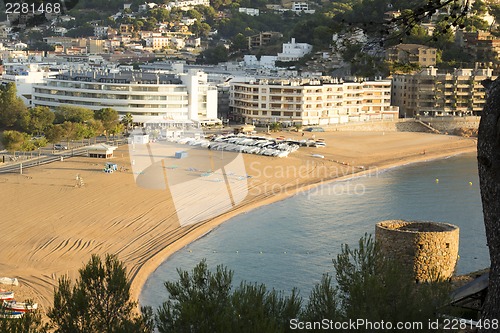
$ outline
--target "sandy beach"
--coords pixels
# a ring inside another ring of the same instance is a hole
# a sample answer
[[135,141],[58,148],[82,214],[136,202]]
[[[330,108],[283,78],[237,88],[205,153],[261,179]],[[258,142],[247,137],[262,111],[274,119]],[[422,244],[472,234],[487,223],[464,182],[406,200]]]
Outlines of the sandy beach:
[[[25,170],[23,174],[0,174],[0,186],[2,245],[0,249],[0,277],[18,277],[20,286],[14,288],[17,300],[32,299],[45,309],[52,304],[53,291],[59,277],[66,274],[74,279],[93,253],[114,253],[127,265],[132,282],[132,295],[136,300],[148,276],[170,255],[233,216],[260,206],[280,200],[325,181],[347,177],[363,172],[376,172],[389,167],[475,151],[476,143],[474,139],[423,133],[393,132],[317,132],[315,137],[325,139],[327,148],[302,148],[285,158],[243,154],[239,156],[244,166],[245,174],[224,173],[218,178],[204,178],[207,169],[218,170],[228,161],[237,159],[229,153],[209,152],[210,159],[207,168],[206,150],[191,149],[188,158],[178,160],[171,157],[179,147],[164,149],[156,160],[149,159],[153,167],[136,172],[140,162],[129,147],[123,146],[116,150],[112,161],[124,170],[109,174],[103,172],[104,160],[79,157]],[[231,189],[228,204],[212,205],[209,199],[218,200],[219,196],[195,190],[211,183],[222,184],[213,191]],[[185,179],[199,179],[192,191],[179,192],[174,185]],[[273,137],[282,136],[300,139],[301,133],[273,133]],[[85,184],[79,188],[76,180],[78,174]],[[204,202],[204,208],[196,210],[195,203]],[[179,204],[180,200],[193,203],[193,207]],[[325,158],[315,158],[312,154],[321,154]],[[159,149],[156,144],[152,144],[152,150]],[[208,221],[196,222],[208,216]],[[10,286],[0,286],[10,291]]]

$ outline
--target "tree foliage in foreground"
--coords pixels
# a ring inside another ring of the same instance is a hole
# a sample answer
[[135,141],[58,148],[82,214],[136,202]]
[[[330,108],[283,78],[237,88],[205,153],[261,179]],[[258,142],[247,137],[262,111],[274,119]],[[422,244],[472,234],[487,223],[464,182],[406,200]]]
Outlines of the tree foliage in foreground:
[[16,319],[5,318],[2,316],[7,315],[7,311],[0,308],[0,332],[7,333],[47,333],[47,327],[42,325],[41,315],[38,311],[25,313],[22,318]]
[[[198,264],[191,273],[179,270],[179,280],[175,282],[166,282],[165,287],[170,295],[168,300],[158,310],[156,320],[160,333],[175,332],[287,332],[294,331],[291,320],[298,320],[302,322],[320,322],[324,319],[341,322],[363,318],[372,322],[420,322],[425,323],[423,332],[436,332],[425,327],[429,320],[434,320],[438,318],[437,308],[445,304],[449,290],[446,284],[416,284],[412,276],[393,263],[384,258],[370,236],[366,236],[360,240],[357,250],[344,245],[341,252],[333,262],[336,271],[334,282],[329,275],[324,275],[320,283],[314,287],[305,306],[301,307],[303,300],[294,289],[289,297],[273,290],[269,292],[264,285],[254,285],[243,282],[238,288],[232,289],[233,272],[222,266],[218,266],[215,272],[209,271],[205,260]],[[371,332],[370,328],[359,327],[355,332]],[[306,332],[314,332],[320,330],[304,327]]]
[[1,85],[0,88],[0,127],[5,127],[10,128],[16,125],[22,113],[26,111],[26,107],[23,102],[16,94],[16,85],[13,83],[9,83],[5,86]]
[[[448,282],[440,282],[416,284],[412,273],[406,270],[396,262],[385,258],[371,236],[366,236],[359,241],[358,249],[353,249],[344,244],[341,252],[333,262],[337,287],[335,294],[337,298],[336,309],[339,321],[361,318],[374,322],[389,321],[393,323],[402,322],[425,322],[423,332],[427,331],[425,325],[429,320],[435,320],[440,317],[436,310],[447,303],[450,288]],[[370,329],[358,329],[357,332],[370,332]],[[437,331],[428,329],[428,333]]]
[[158,309],[156,320],[158,329],[160,333],[175,332],[264,332],[275,333],[287,331],[289,319],[297,317],[301,306],[301,300],[294,290],[290,296],[285,296],[273,290],[269,291],[264,285],[250,284],[243,282],[233,291],[232,284],[233,272],[222,266],[217,266],[215,273],[208,270],[206,262],[203,260],[190,272],[178,270],[180,278],[177,282],[166,282],[165,286],[170,295],[168,300]]
[[130,300],[130,285],[124,265],[113,255],[106,255],[104,261],[97,255],[93,255],[85,267],[79,270],[80,276],[74,285],[67,277],[61,278],[54,294],[54,307],[49,310],[48,316],[56,333],[89,333],[93,332],[114,333],[143,333],[152,332],[152,323],[150,319],[152,315],[151,309],[143,309],[143,315],[134,314],[136,303]]

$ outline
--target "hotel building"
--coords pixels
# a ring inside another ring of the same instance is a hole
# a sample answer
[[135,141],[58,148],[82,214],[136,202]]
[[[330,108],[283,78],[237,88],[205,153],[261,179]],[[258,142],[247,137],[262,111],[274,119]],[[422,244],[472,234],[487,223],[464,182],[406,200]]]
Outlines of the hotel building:
[[4,63],[1,78],[1,82],[4,84],[13,83],[16,85],[17,95],[27,106],[31,106],[32,94],[32,86],[38,83],[42,83],[49,77],[56,74],[58,72],[50,72],[48,63],[21,63]]
[[493,69],[455,69],[452,73],[438,72],[438,68],[430,67],[424,69],[417,73],[411,74],[397,74],[393,75],[392,86],[392,104],[400,108],[401,115],[408,117],[413,117],[417,115],[428,116],[445,116],[480,115],[485,102],[485,90],[481,82],[482,80],[489,79],[493,80],[497,77],[492,76]]
[[62,105],[74,105],[96,110],[108,107],[116,109],[121,117],[130,112],[135,123],[158,123],[175,125],[185,123],[203,124],[217,122],[217,88],[207,83],[207,74],[192,69],[186,74],[170,74],[140,71],[126,71],[109,73],[104,71],[72,71],[59,74],[51,78],[46,78],[44,83],[34,84],[33,89],[33,96],[32,105],[37,106],[46,106],[52,108]]
[[342,123],[350,121],[361,121],[377,119],[398,119],[398,108],[390,106],[391,86],[391,81],[342,82],[341,80],[329,78],[321,79],[307,79],[281,80],[263,79],[244,82],[231,82],[230,101],[231,116],[241,118],[247,123],[260,123],[279,122],[291,124],[301,124],[305,125],[316,124],[324,125]]

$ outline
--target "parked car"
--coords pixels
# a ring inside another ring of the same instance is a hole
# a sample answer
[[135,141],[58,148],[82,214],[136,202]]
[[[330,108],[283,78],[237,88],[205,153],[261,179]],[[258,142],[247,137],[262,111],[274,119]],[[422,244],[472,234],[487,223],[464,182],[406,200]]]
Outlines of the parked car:
[[68,148],[67,146],[60,144],[54,144],[54,149],[57,150],[67,150]]
[[305,129],[304,130],[304,131],[311,132],[324,132],[325,130],[321,127],[309,127]]

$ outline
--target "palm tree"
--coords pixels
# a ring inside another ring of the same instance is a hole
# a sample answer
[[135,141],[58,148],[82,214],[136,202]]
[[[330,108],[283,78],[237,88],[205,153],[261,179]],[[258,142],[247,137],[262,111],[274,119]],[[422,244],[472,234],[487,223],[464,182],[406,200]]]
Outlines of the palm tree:
[[125,127],[127,134],[129,133],[129,129],[133,123],[133,115],[132,117],[131,113],[126,113],[126,115],[124,115],[121,121],[125,126]]

